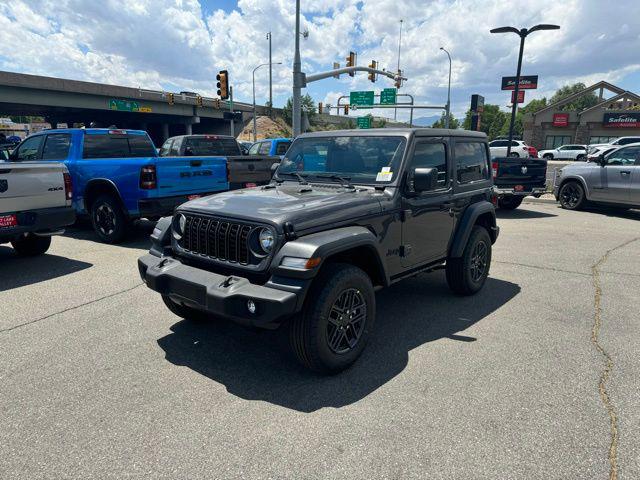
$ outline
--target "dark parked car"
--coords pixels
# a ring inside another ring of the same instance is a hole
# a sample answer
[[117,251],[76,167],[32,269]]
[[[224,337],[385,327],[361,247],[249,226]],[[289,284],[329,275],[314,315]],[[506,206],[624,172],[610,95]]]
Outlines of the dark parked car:
[[229,192],[189,202],[179,207],[173,217],[161,218],[151,238],[152,250],[138,261],[140,274],[148,287],[162,294],[165,305],[178,316],[190,319],[205,319],[210,315],[224,317],[248,325],[270,329],[287,324],[293,352],[302,364],[318,372],[337,372],[351,365],[360,354],[373,330],[376,313],[375,291],[419,273],[444,269],[449,287],[459,295],[475,294],[483,287],[489,272],[492,248],[499,231],[491,198],[492,184],[488,147],[484,133],[457,130],[431,129],[377,129],[309,133],[300,136],[292,143],[271,184],[258,188]]

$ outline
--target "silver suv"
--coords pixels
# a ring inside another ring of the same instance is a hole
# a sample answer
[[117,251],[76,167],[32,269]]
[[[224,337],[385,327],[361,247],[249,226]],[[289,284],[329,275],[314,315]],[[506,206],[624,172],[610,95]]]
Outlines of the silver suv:
[[635,143],[618,148],[607,154],[599,156],[596,162],[574,164],[564,167],[554,181],[554,195],[563,208],[574,210],[580,209],[588,203],[595,203],[604,204],[626,208],[640,207],[640,143]]

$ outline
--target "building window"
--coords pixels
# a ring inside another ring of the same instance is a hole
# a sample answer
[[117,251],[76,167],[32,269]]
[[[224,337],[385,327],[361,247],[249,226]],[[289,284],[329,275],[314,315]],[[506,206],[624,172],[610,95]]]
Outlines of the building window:
[[545,143],[545,149],[554,149],[559,147],[563,145],[571,143],[573,137],[569,136],[547,136]]
[[610,143],[620,137],[616,136],[591,136],[589,140],[589,144],[606,144]]

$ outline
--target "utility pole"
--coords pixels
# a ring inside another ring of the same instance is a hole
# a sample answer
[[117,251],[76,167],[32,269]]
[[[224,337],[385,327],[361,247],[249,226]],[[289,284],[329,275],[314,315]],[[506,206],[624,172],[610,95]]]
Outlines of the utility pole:
[[267,32],[267,37],[269,41],[269,116],[272,116],[273,105],[272,88],[272,36],[271,32]]
[[233,90],[232,86],[229,86],[229,95],[230,93],[229,105],[230,111],[232,115],[230,123],[230,133],[232,137],[235,137],[234,129],[233,108]]
[[[400,19],[400,28],[399,35],[398,52],[397,71],[399,74],[400,70],[400,65],[401,47],[402,31],[403,19]],[[397,109],[394,109],[394,121],[397,120]]]
[[303,76],[301,70],[300,47],[300,0],[296,0],[295,49],[293,67],[293,90],[292,113],[292,120],[293,138],[297,137],[301,132],[301,89],[303,85]]

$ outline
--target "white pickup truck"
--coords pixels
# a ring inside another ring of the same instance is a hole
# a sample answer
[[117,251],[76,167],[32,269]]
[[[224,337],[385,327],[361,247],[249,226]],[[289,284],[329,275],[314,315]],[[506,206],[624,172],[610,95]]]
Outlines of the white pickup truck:
[[42,162],[24,162],[18,163],[0,161],[0,244],[10,243],[18,255],[31,256],[43,254],[48,250],[51,242],[51,236],[63,233],[63,228],[75,222],[75,212],[72,206],[72,191],[71,178],[65,166],[60,163]]

